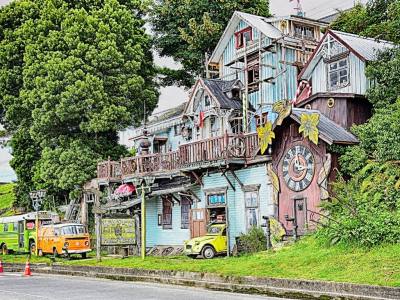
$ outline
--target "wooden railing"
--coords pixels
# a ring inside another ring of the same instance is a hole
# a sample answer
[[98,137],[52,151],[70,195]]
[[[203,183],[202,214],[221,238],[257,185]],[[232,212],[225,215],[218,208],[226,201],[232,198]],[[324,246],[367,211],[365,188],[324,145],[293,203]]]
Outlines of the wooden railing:
[[[193,167],[201,167],[201,163],[206,163],[230,160],[236,160],[245,162],[254,157],[258,149],[258,137],[256,133],[242,135],[227,134],[220,136],[181,145],[178,150],[166,153],[160,153],[123,158],[118,162],[106,161],[98,164],[98,178],[104,179],[109,178],[115,178],[118,164],[119,167],[119,176],[126,177],[136,175],[138,176],[153,173],[158,173],[169,172],[181,169]],[[109,173],[109,177],[105,176]]]
[[122,174],[121,171],[121,165],[119,162],[113,161],[110,160],[98,163],[97,168],[97,176],[99,179],[108,180],[116,180],[120,179]]

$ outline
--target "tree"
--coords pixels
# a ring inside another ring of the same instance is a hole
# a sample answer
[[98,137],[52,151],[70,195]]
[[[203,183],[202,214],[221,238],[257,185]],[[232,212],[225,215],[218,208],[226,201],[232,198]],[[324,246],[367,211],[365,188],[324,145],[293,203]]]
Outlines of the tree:
[[5,111],[2,122],[13,135],[11,143],[14,157],[12,164],[18,176],[18,201],[27,204],[27,192],[34,188],[46,188],[56,195],[76,194],[83,183],[95,175],[97,161],[109,157],[117,159],[128,151],[118,144],[118,131],[130,125],[139,123],[143,115],[143,101],[150,111],[156,106],[158,94],[155,78],[156,74],[151,53],[151,40],[143,28],[143,2],[135,0],[79,0],[74,1],[54,0],[22,0],[13,2],[0,10],[0,93],[1,105]]
[[176,72],[169,70],[164,70],[170,83],[171,76],[180,83],[190,87],[192,83],[193,76],[198,75],[202,76],[204,71],[205,53],[210,54],[217,44],[228,22],[235,11],[240,11],[265,16],[269,16],[269,6],[267,0],[258,0],[250,1],[246,0],[226,1],[204,0],[161,0],[155,2],[152,8],[150,21],[156,37],[156,46],[162,56],[172,56],[176,61],[181,63],[185,72],[180,71]]
[[400,29],[400,1],[396,0],[370,0],[366,5],[358,4],[352,9],[341,13],[339,17],[333,22],[332,27],[333,29],[362,35],[368,37],[387,40],[395,42],[400,42],[400,37],[398,33]]

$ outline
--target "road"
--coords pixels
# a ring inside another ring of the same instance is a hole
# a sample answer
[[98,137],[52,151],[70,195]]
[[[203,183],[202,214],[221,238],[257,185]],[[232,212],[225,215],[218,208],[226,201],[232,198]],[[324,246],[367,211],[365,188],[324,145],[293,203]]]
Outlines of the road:
[[99,300],[122,300],[126,299],[133,300],[151,300],[155,299],[170,300],[256,300],[278,300],[275,298],[270,298],[258,296],[231,293],[211,291],[201,289],[148,283],[127,282],[88,278],[82,277],[74,277],[54,275],[34,275],[30,277],[24,277],[19,274],[12,274],[8,273],[0,276],[0,300],[35,300],[39,299],[76,300],[94,299]]

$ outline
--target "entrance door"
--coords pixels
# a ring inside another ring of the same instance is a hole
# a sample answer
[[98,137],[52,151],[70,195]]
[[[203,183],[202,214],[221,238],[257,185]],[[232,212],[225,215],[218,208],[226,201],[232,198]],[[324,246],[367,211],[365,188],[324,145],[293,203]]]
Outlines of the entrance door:
[[300,198],[302,199],[294,199],[294,212],[295,220],[297,227],[297,235],[302,236],[300,235],[305,235],[305,234],[307,230],[307,202],[305,198]]
[[190,226],[191,238],[202,236],[206,234],[206,209],[191,209],[190,212]]

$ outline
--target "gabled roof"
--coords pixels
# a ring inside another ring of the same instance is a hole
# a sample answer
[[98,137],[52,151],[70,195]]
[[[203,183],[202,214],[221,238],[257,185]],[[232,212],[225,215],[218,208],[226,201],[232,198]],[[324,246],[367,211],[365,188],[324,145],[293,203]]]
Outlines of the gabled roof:
[[327,38],[329,34],[330,35],[350,51],[358,57],[363,61],[372,61],[377,59],[377,54],[381,51],[394,46],[394,44],[390,42],[382,40],[367,38],[358,35],[337,31],[332,30],[328,30],[325,34],[314,51],[308,62],[299,75],[298,78],[305,79],[309,77],[311,73],[314,68],[322,58],[319,52],[324,42]]
[[249,25],[258,29],[265,35],[273,39],[279,39],[282,35],[281,31],[269,23],[267,22],[268,18],[254,15],[237,11],[235,11],[224,31],[213,53],[210,58],[210,61],[217,61],[222,54],[231,37],[234,33],[237,27],[241,20],[245,21]]
[[356,144],[360,141],[351,133],[324,115],[320,111],[314,110],[303,109],[297,108],[293,108],[292,112],[290,117],[300,125],[301,114],[312,114],[316,113],[319,114],[320,119],[317,127],[319,131],[319,137],[324,141],[330,145],[333,144]]
[[236,85],[242,86],[240,80],[235,79],[235,80],[226,81],[217,79],[204,79],[203,81],[205,85],[213,95],[218,103],[221,109],[242,109],[242,103],[241,99],[229,98],[225,93],[229,91]]
[[185,102],[181,104],[172,108],[168,109],[152,115],[151,116],[148,121],[146,125],[150,125],[172,119],[182,115],[187,102]]

